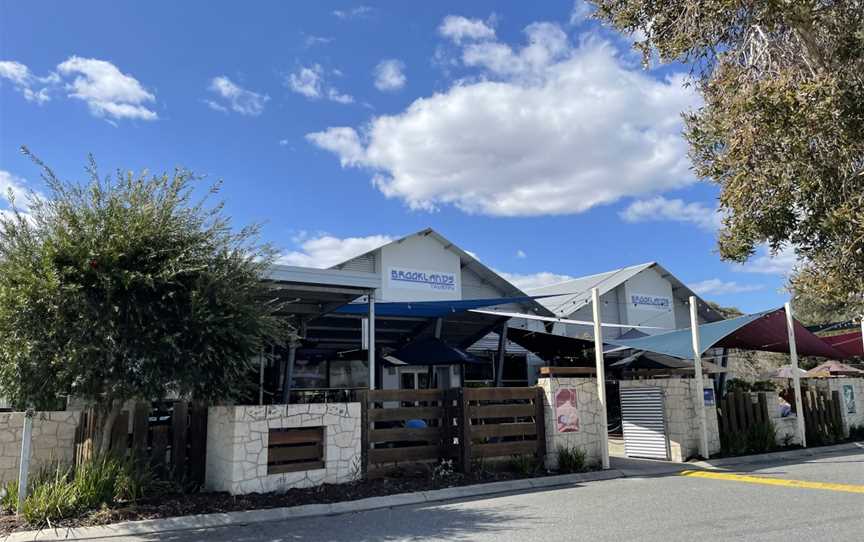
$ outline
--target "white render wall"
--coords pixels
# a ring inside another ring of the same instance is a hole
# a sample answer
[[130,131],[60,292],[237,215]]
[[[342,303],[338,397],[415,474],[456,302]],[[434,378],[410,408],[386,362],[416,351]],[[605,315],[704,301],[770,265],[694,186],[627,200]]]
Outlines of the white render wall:
[[[37,472],[42,468],[51,468],[58,463],[68,466],[74,461],[74,438],[80,415],[80,411],[38,411],[34,413],[31,447],[31,472]],[[0,413],[0,484],[18,479],[24,416],[23,412]]]
[[[361,403],[302,404],[259,406],[211,407],[208,412],[208,423],[205,488],[215,491],[226,491],[232,494],[262,493],[327,484],[345,483],[355,480],[361,471]],[[269,429],[320,427],[325,427],[325,441],[324,448],[325,468],[303,471],[274,474],[267,473]]]
[[[586,453],[586,462],[590,465],[600,465],[602,453],[601,431],[606,431],[605,427],[601,428],[600,409],[596,379],[586,378],[540,377],[537,385],[544,390],[544,413],[547,454],[545,460],[546,468],[554,470],[558,465],[558,447],[579,448]],[[554,404],[555,393],[562,388],[574,388],[577,393],[577,407],[580,424],[579,432],[557,433]]]
[[[663,392],[666,429],[671,461],[682,462],[699,453],[700,430],[697,412],[694,407],[695,378],[669,378],[663,379],[626,380],[619,381],[620,389],[629,388],[649,387],[660,388]],[[717,453],[721,450],[716,406],[705,406],[700,392],[700,402],[705,410],[709,455]],[[707,378],[702,381],[705,389],[713,387],[713,379]]]

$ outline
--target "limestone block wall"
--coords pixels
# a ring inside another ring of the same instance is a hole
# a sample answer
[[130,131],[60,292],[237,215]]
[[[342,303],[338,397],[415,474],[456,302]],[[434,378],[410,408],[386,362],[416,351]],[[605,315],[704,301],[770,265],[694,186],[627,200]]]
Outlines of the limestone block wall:
[[[606,431],[605,427],[601,427],[599,399],[597,393],[597,379],[586,378],[540,377],[537,384],[544,390],[544,413],[547,455],[545,461],[546,468],[556,469],[558,465],[558,447],[570,448],[574,447],[582,449],[586,455],[586,461],[590,464],[600,464],[602,455],[601,431]],[[556,392],[562,388],[576,389],[577,395],[577,408],[579,420],[579,432],[558,432],[555,416],[554,399]]]
[[[329,403],[325,404],[301,404],[258,406],[211,407],[208,412],[208,423],[205,488],[215,491],[226,491],[232,494],[263,493],[324,484],[351,482],[360,473],[361,451],[361,403]],[[326,468],[268,475],[267,468],[269,430],[283,428],[323,427],[325,435],[324,454]]]
[[[655,387],[663,390],[664,400],[664,410],[670,454],[670,459],[675,462],[682,462],[691,457],[698,455],[700,434],[699,422],[694,403],[695,378],[667,378],[662,379],[624,380],[619,382],[620,388]],[[705,410],[709,454],[715,454],[721,450],[716,405],[705,406],[699,393],[700,402]],[[713,379],[703,379],[704,389],[713,387]]]
[[[864,378],[840,377],[833,377],[822,379],[810,379],[808,383],[814,385],[819,389],[829,393],[836,391],[839,393],[841,401],[841,412],[843,420],[844,432],[848,436],[850,426],[864,426]],[[854,396],[853,403],[855,412],[849,412],[844,397],[844,386],[851,386]]]
[[[74,461],[74,438],[80,415],[80,411],[52,411],[34,413],[31,447],[31,473],[43,468],[52,468],[58,463],[69,465]],[[25,414],[21,412],[0,413],[0,485],[18,479],[22,434]]]

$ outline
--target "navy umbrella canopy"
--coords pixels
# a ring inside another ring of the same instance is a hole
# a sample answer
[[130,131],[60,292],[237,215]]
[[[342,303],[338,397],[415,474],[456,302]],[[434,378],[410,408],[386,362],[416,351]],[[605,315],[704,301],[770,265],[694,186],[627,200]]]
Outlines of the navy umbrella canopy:
[[409,365],[442,365],[465,364],[481,364],[486,363],[463,350],[452,346],[439,339],[433,338],[428,338],[415,341],[384,357],[390,362],[399,362]]

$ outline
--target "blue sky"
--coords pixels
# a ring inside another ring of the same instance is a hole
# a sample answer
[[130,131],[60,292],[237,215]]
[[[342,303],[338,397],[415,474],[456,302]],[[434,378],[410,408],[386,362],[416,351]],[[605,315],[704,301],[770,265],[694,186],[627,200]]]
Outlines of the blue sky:
[[226,208],[236,223],[263,222],[266,238],[283,250],[285,263],[326,266],[392,238],[430,226],[524,287],[656,259],[707,298],[750,311],[782,304],[784,276],[795,259],[789,252],[772,259],[762,250],[745,266],[721,262],[715,248],[717,188],[692,177],[681,132],[680,111],[700,105],[698,97],[684,85],[685,67],[661,66],[645,71],[629,46],[633,38],[619,35],[585,18],[588,8],[580,2],[276,2],[53,2],[33,1],[0,3],[0,187],[40,189],[39,172],[17,149],[26,144],[63,177],[82,180],[87,153],[93,153],[103,170],[148,168],[159,173],[182,165],[214,180],[223,178]]

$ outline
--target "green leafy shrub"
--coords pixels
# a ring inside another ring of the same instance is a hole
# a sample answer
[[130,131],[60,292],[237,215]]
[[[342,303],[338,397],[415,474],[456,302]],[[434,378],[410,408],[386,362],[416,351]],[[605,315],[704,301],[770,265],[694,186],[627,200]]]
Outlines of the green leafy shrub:
[[511,470],[523,476],[529,476],[537,473],[541,470],[542,466],[536,457],[532,455],[514,455],[509,462],[509,466]]
[[18,489],[18,483],[17,480],[8,482],[0,490],[0,513],[5,512],[13,512],[17,509]]
[[849,438],[852,440],[859,441],[864,440],[864,426],[854,425],[855,424],[849,426]]
[[[110,506],[119,501],[133,501],[141,497],[150,486],[151,478],[148,469],[136,466],[132,460],[122,460],[112,457],[105,456],[94,458],[72,469],[57,465],[52,472],[41,470],[29,484],[30,490],[23,506],[22,513],[27,522],[33,526],[42,527],[58,520],[79,515],[104,506]],[[17,482],[13,489],[12,484],[7,485],[7,496],[2,499],[2,506],[13,510],[17,505]]]
[[584,472],[587,468],[586,454],[581,448],[575,447],[568,447],[560,446],[557,448],[558,460],[558,470],[562,473],[573,473]]
[[762,453],[767,452],[776,448],[776,429],[770,420],[765,422],[751,426],[747,433],[746,439],[747,443],[747,451],[750,453]]

